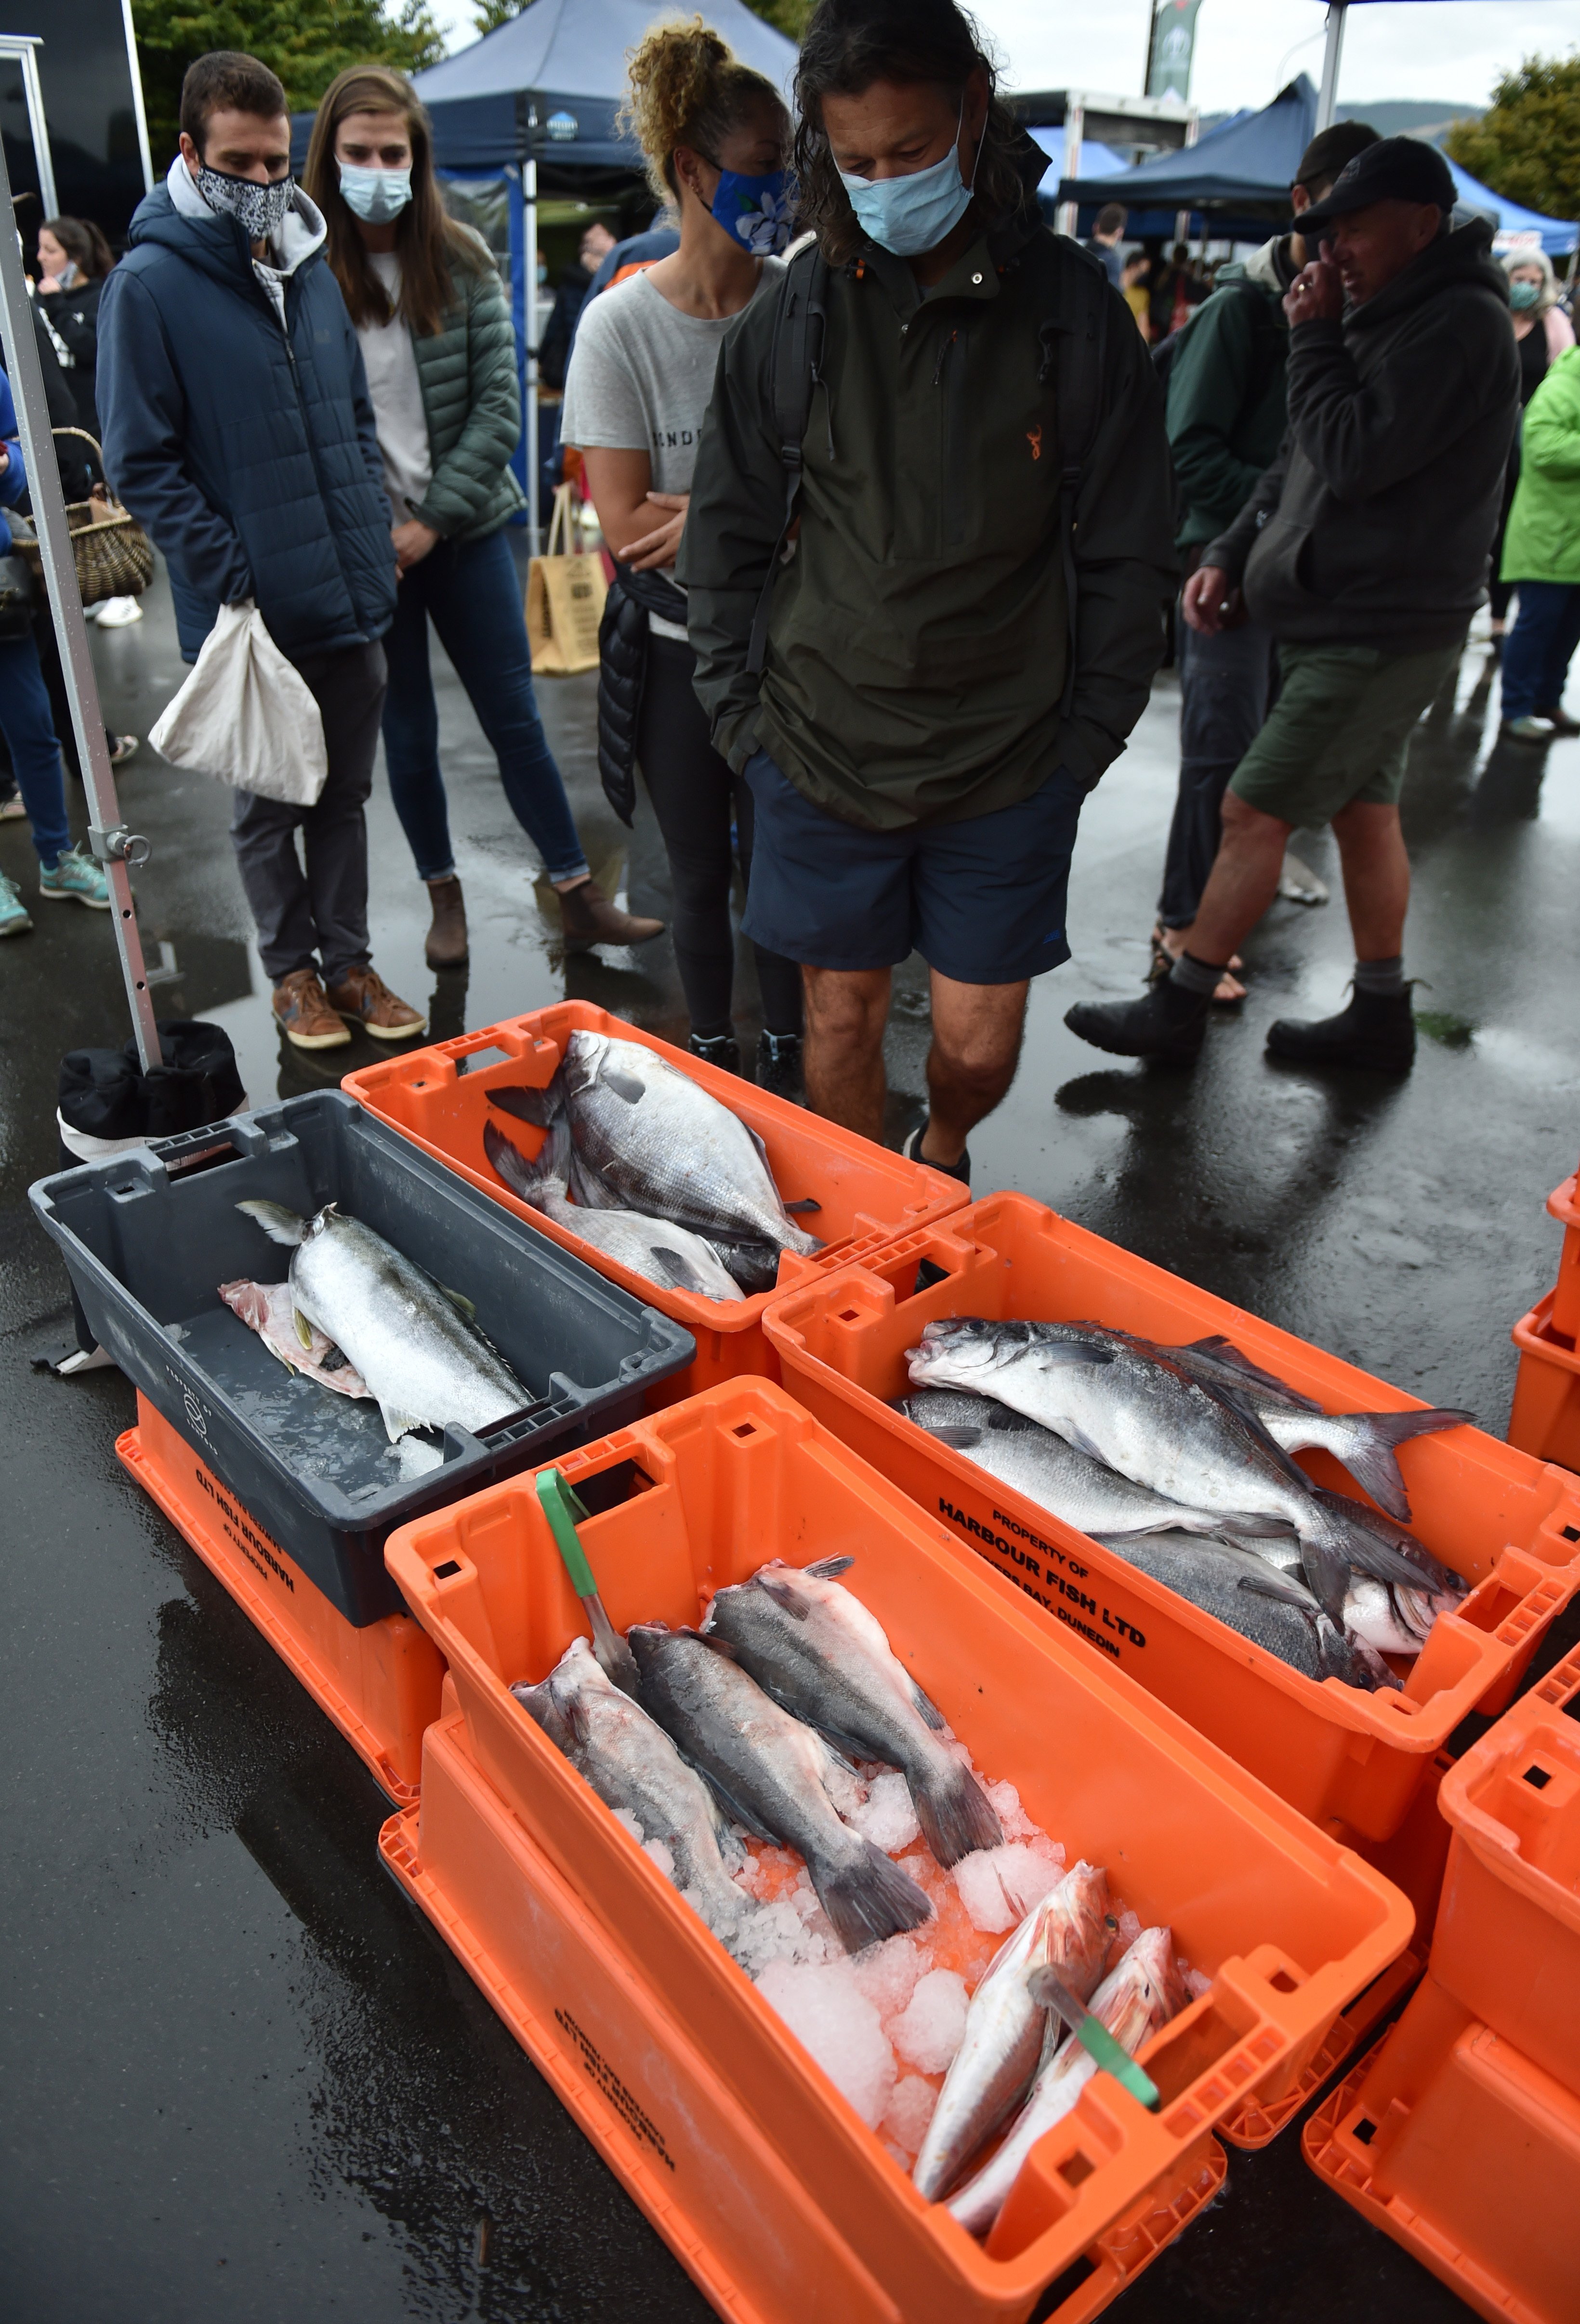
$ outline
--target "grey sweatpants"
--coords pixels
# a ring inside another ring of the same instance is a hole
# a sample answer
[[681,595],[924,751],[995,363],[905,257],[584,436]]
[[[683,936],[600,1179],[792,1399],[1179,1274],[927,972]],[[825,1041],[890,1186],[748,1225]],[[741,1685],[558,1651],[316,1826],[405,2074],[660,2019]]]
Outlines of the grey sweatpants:
[[1234,770],[1265,721],[1278,688],[1277,650],[1270,631],[1250,621],[1210,637],[1191,630],[1180,613],[1178,622],[1180,703],[1180,768],[1160,904],[1160,919],[1169,929],[1192,925],[1221,840],[1222,798]]
[[[233,808],[231,833],[240,875],[258,933],[263,965],[273,984],[298,969],[319,965],[326,984],[336,984],[354,966],[369,959],[367,913],[368,876],[365,805],[370,792],[387,675],[383,648],[376,642],[291,659],[319,706],[328,764],[325,787],[314,807],[303,808],[238,790]],[[299,858],[295,834],[300,828],[304,862]]]

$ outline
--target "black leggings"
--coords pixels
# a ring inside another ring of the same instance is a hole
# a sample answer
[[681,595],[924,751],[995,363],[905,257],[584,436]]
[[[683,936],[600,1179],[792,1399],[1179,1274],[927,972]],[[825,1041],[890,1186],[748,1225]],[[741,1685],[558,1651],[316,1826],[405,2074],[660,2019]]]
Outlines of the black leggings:
[[[711,746],[707,723],[691,686],[696,659],[690,648],[676,640],[651,635],[635,752],[665,844],[673,886],[672,941],[694,1035],[706,1039],[729,1032],[735,946],[731,913],[731,825],[733,814],[742,876],[749,886],[753,823],[752,792]],[[766,1029],[775,1033],[799,1033],[803,1018],[799,966],[781,955],[753,945]]]

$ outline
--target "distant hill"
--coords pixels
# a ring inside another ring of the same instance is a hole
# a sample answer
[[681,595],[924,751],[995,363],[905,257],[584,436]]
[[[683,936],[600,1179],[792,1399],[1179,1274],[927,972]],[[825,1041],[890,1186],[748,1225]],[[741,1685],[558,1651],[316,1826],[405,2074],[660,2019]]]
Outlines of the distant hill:
[[1469,104],[1456,105],[1439,100],[1382,100],[1372,103],[1343,103],[1336,107],[1337,118],[1365,121],[1382,136],[1409,134],[1437,143],[1455,119],[1480,118],[1486,109],[1484,105]]

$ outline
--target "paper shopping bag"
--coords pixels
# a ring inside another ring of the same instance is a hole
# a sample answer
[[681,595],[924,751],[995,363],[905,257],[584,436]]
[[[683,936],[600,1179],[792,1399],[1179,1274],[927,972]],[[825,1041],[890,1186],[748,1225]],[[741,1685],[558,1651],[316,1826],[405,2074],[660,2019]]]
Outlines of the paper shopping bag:
[[553,514],[545,554],[531,559],[526,604],[526,619],[534,675],[572,674],[597,667],[598,635],[607,589],[602,558],[596,551],[571,550],[568,544],[575,526],[570,509],[571,487],[563,484],[555,492]]

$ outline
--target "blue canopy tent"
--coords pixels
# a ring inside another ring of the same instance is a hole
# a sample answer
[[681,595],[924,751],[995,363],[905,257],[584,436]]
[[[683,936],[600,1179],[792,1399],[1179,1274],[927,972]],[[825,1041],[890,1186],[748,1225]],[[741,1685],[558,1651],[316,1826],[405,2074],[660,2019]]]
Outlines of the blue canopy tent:
[[[528,284],[535,279],[536,207],[541,193],[596,194],[627,186],[642,164],[634,145],[618,136],[614,119],[626,94],[626,57],[661,14],[653,0],[531,0],[518,16],[415,78],[415,88],[433,117],[436,162],[442,175],[485,198],[492,188],[507,231],[509,278],[522,374],[526,427],[519,461],[535,544],[539,527],[535,301],[530,308]],[[797,53],[795,46],[738,0],[708,0],[707,19],[743,60],[767,74],[790,96]]]
[[1554,220],[1529,210],[1479,183],[1448,156],[1444,155],[1455,184],[1459,202],[1465,208],[1488,217],[1494,225],[1494,251],[1501,255],[1524,248],[1539,248],[1550,258],[1573,254],[1580,243],[1580,230],[1575,223]]
[[1170,233],[1175,214],[1191,212],[1195,229],[1228,240],[1262,240],[1289,217],[1289,189],[1314,129],[1317,94],[1307,76],[1299,75],[1260,112],[1239,112],[1188,146],[1160,155],[1134,168],[1103,176],[1089,173],[1059,181],[1058,199],[1086,207],[1112,200],[1123,203],[1132,215],[1132,231],[1140,231],[1133,214],[1152,212],[1167,221],[1161,230]]
[[[1049,169],[1039,185],[1039,204],[1049,224],[1055,224],[1066,157],[1066,131],[1061,125],[1031,126],[1029,134],[1049,157]],[[1078,149],[1083,184],[1089,177],[1122,171],[1125,166],[1120,154],[1106,143],[1084,137]],[[1175,213],[1140,211],[1128,219],[1128,235],[1133,239],[1173,235]],[[1089,235],[1101,199],[1084,202],[1080,211],[1079,232]]]

